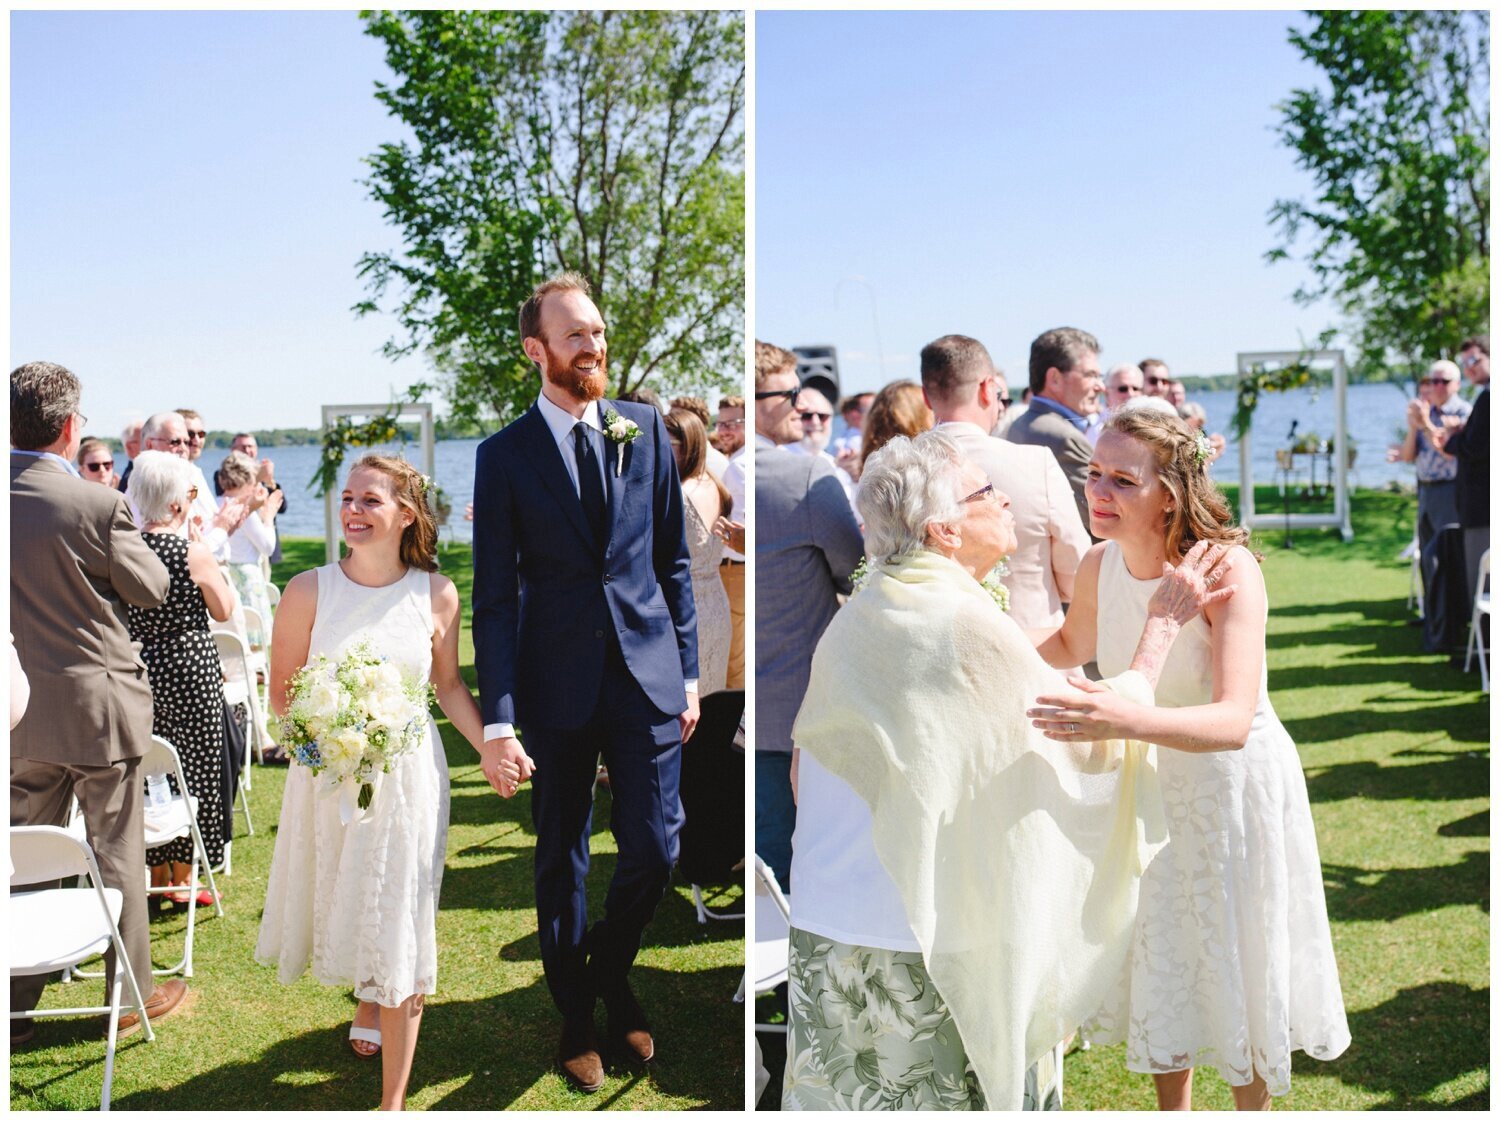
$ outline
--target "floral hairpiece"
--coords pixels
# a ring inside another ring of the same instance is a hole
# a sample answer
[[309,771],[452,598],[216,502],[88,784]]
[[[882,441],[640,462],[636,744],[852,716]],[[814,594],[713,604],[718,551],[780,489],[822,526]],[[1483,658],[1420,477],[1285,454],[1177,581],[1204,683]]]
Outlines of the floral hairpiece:
[[432,478],[425,474],[417,474],[417,488],[419,492],[425,494],[432,488],[433,482]]
[[1194,452],[1195,462],[1200,466],[1206,464],[1213,455],[1213,447],[1210,441],[1200,430],[1195,435],[1196,446]]

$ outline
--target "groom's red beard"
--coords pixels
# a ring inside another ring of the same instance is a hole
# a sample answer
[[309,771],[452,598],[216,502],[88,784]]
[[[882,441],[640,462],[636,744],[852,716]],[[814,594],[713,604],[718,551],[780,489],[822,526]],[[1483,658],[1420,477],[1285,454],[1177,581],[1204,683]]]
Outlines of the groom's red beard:
[[586,403],[604,398],[607,388],[607,356],[602,352],[597,355],[597,366],[591,371],[578,369],[555,355],[550,347],[543,341],[545,359],[543,373],[546,380],[579,401]]

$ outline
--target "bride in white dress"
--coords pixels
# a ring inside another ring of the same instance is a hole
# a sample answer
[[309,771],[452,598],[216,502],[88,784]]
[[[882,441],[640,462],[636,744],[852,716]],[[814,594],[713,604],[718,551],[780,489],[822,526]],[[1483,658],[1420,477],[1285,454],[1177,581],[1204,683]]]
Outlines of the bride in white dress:
[[[255,958],[277,967],[282,983],[292,983],[307,969],[323,984],[351,986],[360,1003],[350,1032],[351,1046],[361,1058],[382,1054],[382,1110],[400,1110],[404,1103],[425,996],[436,991],[436,916],[445,856],[449,801],[447,765],[441,740],[430,719],[425,738],[383,778],[370,820],[342,824],[337,797],[324,795],[308,769],[294,763],[288,776]],[[452,581],[436,573],[436,527],[425,498],[426,481],[409,463],[389,457],[366,456],[354,466],[341,497],[340,518],[348,555],[338,563],[301,573],[290,582],[279,605],[271,653],[271,704],[278,715],[286,710],[288,682],[299,669],[320,653],[335,658],[360,641],[435,687],[439,705],[457,730],[474,746],[483,743],[481,712],[459,674],[460,601]],[[513,770],[486,767],[486,776],[501,796],[513,796],[520,776]]]
[[1086,482],[1091,531],[1104,540],[1082,560],[1066,621],[1038,650],[1054,666],[1074,666],[1095,659],[1106,677],[1125,668],[1165,561],[1175,562],[1197,542],[1227,550],[1224,579],[1235,593],[1186,624],[1165,661],[1152,709],[1134,706],[1084,680],[1069,679],[1083,693],[1042,697],[1029,713],[1052,739],[1067,741],[1131,736],[1173,749],[1157,752],[1170,838],[1142,878],[1133,948],[1126,970],[1089,1031],[1094,1042],[1125,1043],[1127,1068],[1154,1076],[1160,1109],[1190,1109],[1193,1067],[1214,1066],[1230,1085],[1239,1109],[1269,1109],[1269,1098],[1289,1093],[1293,1051],[1324,1060],[1337,1058],[1350,1042],[1330,933],[1313,821],[1297,748],[1269,705],[1265,664],[1267,601],[1264,579],[1227,504],[1208,480],[1200,437],[1175,417],[1135,408],[1111,418],[1098,442]]

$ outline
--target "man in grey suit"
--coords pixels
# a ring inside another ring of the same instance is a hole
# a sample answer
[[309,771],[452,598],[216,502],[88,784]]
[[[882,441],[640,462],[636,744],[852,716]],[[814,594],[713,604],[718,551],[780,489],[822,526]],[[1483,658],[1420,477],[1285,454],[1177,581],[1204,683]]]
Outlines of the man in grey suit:
[[1103,388],[1098,356],[1100,347],[1095,336],[1075,328],[1065,327],[1047,331],[1032,342],[1029,363],[1029,384],[1033,395],[1029,410],[1007,430],[1006,438],[1014,443],[1044,446],[1053,453],[1071,485],[1082,522],[1088,526],[1088,511],[1083,489],[1094,448],[1086,436],[1089,420],[1099,410],[1099,396]]
[[794,455],[782,448],[800,440],[803,434],[797,409],[800,386],[793,352],[757,340],[756,359],[754,491],[755,495],[756,685],[756,851],[774,871],[782,888],[790,888],[791,838],[796,816],[790,781],[792,725],[807,687],[814,648],[838,607],[838,594],[851,591],[850,577],[864,556],[861,530],[831,462],[821,456]]
[[1017,541],[1016,551],[1005,561],[1009,571],[1004,580],[1010,594],[1009,614],[1024,629],[1061,626],[1064,604],[1072,599],[1075,573],[1091,542],[1060,466],[1045,448],[1019,445],[990,435],[1000,415],[1000,384],[988,351],[977,339],[949,334],[930,343],[920,353],[922,390],[940,429],[953,439],[965,456],[984,470],[993,485],[1010,499]]
[[[164,602],[170,576],[136,530],[126,500],[118,491],[85,483],[71,467],[86,420],[77,411],[80,389],[77,378],[63,366],[39,361],[19,367],[11,374],[11,623],[17,656],[31,683],[29,710],[11,733],[11,825],[63,825],[73,796],[77,797],[104,884],[124,894],[118,929],[152,1020],[179,1007],[187,988],[177,977],[154,988],[144,881],[144,806],[139,764],[150,744],[154,703],[146,669],[126,627],[126,604],[152,608]],[[22,1011],[35,1008],[47,978],[39,976],[11,980],[11,1008]],[[12,1021],[12,1046],[28,1043],[35,1031],[30,1020]],[[121,1017],[121,1029],[137,1027],[137,1015]],[[105,966],[112,974],[115,957],[111,952]]]

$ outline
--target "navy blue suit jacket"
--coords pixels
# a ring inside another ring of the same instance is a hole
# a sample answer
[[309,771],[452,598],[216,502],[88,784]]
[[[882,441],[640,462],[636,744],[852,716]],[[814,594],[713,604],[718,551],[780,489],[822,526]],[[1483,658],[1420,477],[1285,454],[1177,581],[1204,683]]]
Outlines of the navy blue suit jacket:
[[605,443],[610,537],[601,559],[593,545],[584,511],[551,432],[537,406],[479,445],[475,478],[473,628],[483,722],[575,729],[587,722],[596,707],[605,666],[607,629],[613,627],[628,669],[654,706],[672,716],[687,709],[683,680],[697,676],[696,624],[680,482],[660,413],[650,406],[601,400],[601,414],[610,409],[637,423],[642,435],[625,447],[622,474],[615,477],[616,445]]

